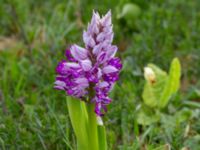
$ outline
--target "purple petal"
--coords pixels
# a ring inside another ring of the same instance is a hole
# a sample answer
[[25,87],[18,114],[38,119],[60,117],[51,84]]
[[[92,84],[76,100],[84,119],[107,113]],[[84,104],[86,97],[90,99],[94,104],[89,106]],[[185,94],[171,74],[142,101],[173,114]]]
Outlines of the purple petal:
[[83,40],[85,44],[89,47],[94,47],[96,43],[95,42],[91,35],[90,35],[85,31],[84,30],[83,36]]
[[99,27],[98,27],[100,22],[100,18],[99,14],[93,11],[93,16],[92,17],[91,24],[89,24],[88,29],[88,31],[92,34],[98,34],[99,32]]
[[101,23],[104,27],[112,25],[111,24],[111,11],[108,11],[106,15],[101,19]]
[[58,81],[55,81],[54,85],[55,84],[54,88],[58,89],[59,90],[64,90],[66,86],[65,82],[57,80]]
[[98,70],[97,75],[98,79],[100,79],[102,75],[102,71],[99,67]]
[[104,32],[100,32],[102,33],[98,34],[97,39],[96,37],[97,42],[101,42],[105,39],[105,35],[106,36]]
[[103,30],[104,33],[112,33],[113,31],[113,26],[112,25],[110,26],[104,27]]
[[70,51],[73,57],[78,61],[86,59],[88,56],[88,50],[85,49],[77,45],[72,45],[70,49]]
[[89,85],[87,78],[83,78],[85,77],[81,78],[77,78],[75,81],[78,85],[79,87],[84,88],[88,87]]
[[121,70],[122,66],[121,62],[119,58],[116,57],[111,59],[108,61],[108,64],[113,66],[119,70]]
[[99,45],[94,46],[92,53],[95,55],[97,55],[101,52],[102,48],[102,44],[97,44]]
[[75,62],[76,60],[73,58],[71,53],[69,49],[68,48],[65,52],[65,55],[69,61]]
[[89,71],[92,67],[92,63],[89,59],[85,59],[87,60],[84,60],[80,62],[82,67],[84,71]]
[[106,52],[109,59],[110,58],[114,57],[116,53],[118,48],[116,47],[118,46],[112,46],[108,47],[108,48]]
[[103,75],[103,79],[108,82],[114,82],[118,80],[119,78],[119,77],[118,73],[114,72],[114,73],[105,74]]
[[59,74],[66,74],[67,73],[67,69],[64,64],[67,62],[63,60],[64,61],[59,62],[56,68],[56,72]]
[[67,68],[77,69],[81,67],[80,66],[78,63],[70,62],[66,62],[68,63],[64,63],[64,66]]
[[112,99],[108,98],[110,97],[105,97],[104,99],[103,97],[103,102],[104,104],[108,104],[112,102]]
[[93,15],[91,20],[91,24],[98,24],[100,20],[100,17],[98,12],[93,11]]
[[102,74],[107,74],[111,73],[116,72],[119,70],[113,66],[109,65],[105,67],[104,67],[102,71],[104,73]]
[[110,85],[109,84],[109,83],[105,81],[104,81],[98,84],[99,89],[100,88],[104,88]]
[[103,51],[101,52],[100,53],[97,57],[97,61],[99,64],[103,64],[107,59],[107,57],[106,52]]

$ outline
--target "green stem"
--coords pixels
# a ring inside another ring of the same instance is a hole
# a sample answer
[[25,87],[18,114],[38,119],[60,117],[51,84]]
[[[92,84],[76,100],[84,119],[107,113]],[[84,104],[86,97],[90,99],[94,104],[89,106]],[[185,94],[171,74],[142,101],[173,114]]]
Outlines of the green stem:
[[94,104],[89,104],[88,106],[87,104],[88,116],[88,128],[89,144],[89,149],[87,150],[99,150],[98,139],[97,124],[96,113],[95,115],[94,108]]

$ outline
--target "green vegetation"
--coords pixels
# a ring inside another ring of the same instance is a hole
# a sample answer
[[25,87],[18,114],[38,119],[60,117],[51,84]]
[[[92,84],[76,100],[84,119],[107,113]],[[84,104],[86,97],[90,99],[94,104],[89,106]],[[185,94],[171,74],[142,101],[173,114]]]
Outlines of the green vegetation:
[[[72,150],[76,149],[76,140],[71,126],[67,107],[66,94],[62,91],[57,91],[53,89],[53,84],[55,80],[55,68],[59,60],[64,57],[64,51],[70,44],[75,43],[81,44],[82,30],[86,28],[91,16],[93,8],[103,14],[110,9],[112,10],[115,36],[114,43],[118,45],[119,49],[118,54],[123,60],[123,70],[120,78],[112,92],[111,96],[113,100],[104,119],[107,131],[108,149],[131,150],[168,150],[170,146],[172,150],[177,150],[188,147],[191,150],[199,150],[200,144],[200,67],[200,13],[199,8],[200,4],[199,0],[168,0],[164,1],[160,0],[119,0],[118,2],[115,0],[58,0],[45,1],[25,0],[0,0],[0,96],[0,149],[5,150],[65,150],[63,149]],[[174,78],[173,70],[177,70],[176,66],[170,70],[170,63],[174,57],[178,58],[181,64],[181,76],[180,87],[178,91],[174,84],[178,85],[177,79],[172,83],[167,83],[174,87],[169,96],[167,93],[166,103],[160,108],[148,106],[143,100],[143,93],[146,81],[143,76],[143,69],[150,63],[154,64],[165,72],[169,73],[166,78]]]

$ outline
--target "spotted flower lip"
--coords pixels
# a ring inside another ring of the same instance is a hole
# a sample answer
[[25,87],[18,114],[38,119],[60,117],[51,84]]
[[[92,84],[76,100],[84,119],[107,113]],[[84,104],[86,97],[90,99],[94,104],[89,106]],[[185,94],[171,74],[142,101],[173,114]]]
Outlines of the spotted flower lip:
[[[112,45],[113,37],[114,37],[112,21],[111,20],[111,11],[108,11],[106,15],[101,17],[98,12],[93,11],[91,22],[89,23],[86,31],[83,31],[83,41],[85,45],[84,47],[76,44],[72,45],[65,53],[66,59],[59,62],[56,68],[57,75],[54,87],[59,90],[62,90],[66,91],[66,94],[80,99],[89,99],[88,101],[95,104],[95,113],[99,116],[104,115],[107,110],[106,106],[111,103],[112,100],[108,97],[109,92],[111,91],[113,87],[115,82],[119,79],[119,73],[122,68],[122,64],[120,59],[114,56],[118,49],[116,45]],[[95,93],[94,95],[90,93]]]

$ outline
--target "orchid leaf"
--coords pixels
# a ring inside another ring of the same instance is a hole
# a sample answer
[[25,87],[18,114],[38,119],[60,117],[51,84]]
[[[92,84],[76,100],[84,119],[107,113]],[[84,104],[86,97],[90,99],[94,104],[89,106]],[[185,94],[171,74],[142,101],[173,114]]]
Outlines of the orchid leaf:
[[161,96],[159,106],[161,108],[165,107],[169,101],[171,96],[176,93],[179,88],[180,84],[181,69],[179,60],[177,59],[179,58],[174,58],[172,62],[170,67],[169,76],[164,89]]
[[179,88],[180,84],[181,68],[178,58],[174,58],[171,64],[170,68],[169,75],[158,67],[152,64],[149,64],[148,67],[152,69],[155,75],[155,80],[151,82],[152,81],[146,81],[143,92],[142,96],[145,104],[150,107],[164,108],[166,106],[170,99],[172,95],[176,93]]
[[153,72],[154,70],[155,76],[155,80],[152,84],[152,82],[148,82],[148,80],[145,84],[144,89],[142,96],[145,104],[150,107],[157,107],[157,106],[159,102],[159,97],[161,97],[162,91],[164,87],[165,83],[167,79],[167,73],[162,70],[156,66],[152,64],[149,64],[148,67],[152,68]]
[[72,98],[67,98],[67,104],[70,117],[73,129],[75,133],[77,140],[77,144],[78,150],[84,149],[88,149],[88,141],[87,128],[88,117],[86,112],[85,103],[79,100]]

